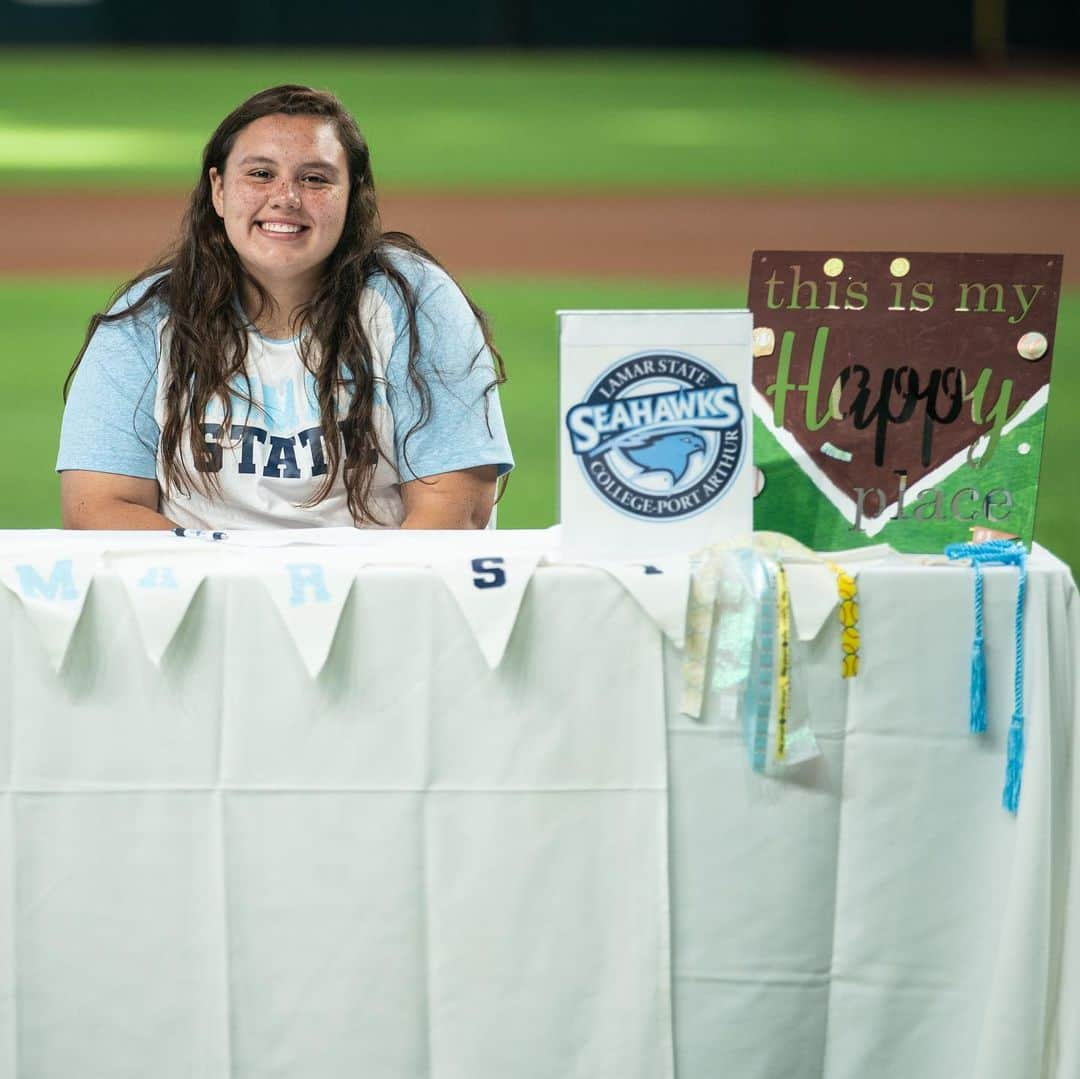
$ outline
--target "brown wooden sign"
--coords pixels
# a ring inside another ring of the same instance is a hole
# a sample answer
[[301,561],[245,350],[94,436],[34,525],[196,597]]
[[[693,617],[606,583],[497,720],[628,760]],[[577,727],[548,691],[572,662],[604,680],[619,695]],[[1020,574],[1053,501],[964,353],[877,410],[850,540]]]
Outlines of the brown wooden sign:
[[882,539],[901,549],[932,551],[951,541],[969,539],[973,528],[986,527],[1019,535],[1030,543],[1062,265],[1058,255],[807,252],[755,252],[748,300],[754,316],[755,461],[759,471],[754,527],[786,532],[818,549],[834,549]]

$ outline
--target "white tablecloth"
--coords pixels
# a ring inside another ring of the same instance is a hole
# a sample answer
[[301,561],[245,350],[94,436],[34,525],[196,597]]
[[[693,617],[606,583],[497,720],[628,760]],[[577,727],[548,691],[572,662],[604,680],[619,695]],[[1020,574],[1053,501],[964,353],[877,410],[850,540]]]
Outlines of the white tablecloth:
[[1080,603],[1066,567],[1041,551],[1031,562],[1026,609],[1026,756],[1019,813],[1014,817],[1001,808],[1007,726],[1012,712],[1016,569],[985,570],[989,730],[984,736],[968,733],[972,609],[972,570],[963,567],[873,566],[859,570],[861,663],[857,679],[839,678],[839,624],[831,617],[817,638],[794,648],[792,719],[808,718],[823,753],[779,781],[751,773],[742,741],[730,725],[693,722],[675,713],[673,656],[668,658],[675,1039],[679,1079],[734,1076],[742,1079],[1077,1079],[1080,1073],[1080,788],[1073,762],[1079,721]]
[[[298,548],[196,552],[213,562],[157,667],[148,657],[121,568],[147,538],[109,537],[115,555],[85,570],[103,538],[7,534],[0,544],[10,590],[0,589],[0,1025],[0,1076],[21,1079],[123,1076],[606,1079],[812,1079],[1073,1079],[1080,1074],[1080,794],[1073,764],[1080,611],[1067,570],[1044,553],[1032,559],[1026,625],[1026,759],[1019,815],[1001,809],[1005,729],[1011,710],[1015,569],[986,573],[990,732],[967,733],[972,572],[887,562],[859,570],[863,662],[857,679],[841,680],[835,618],[794,650],[792,720],[809,720],[823,754],[776,779],[751,773],[740,731],[711,699],[700,720],[678,715],[681,656],[627,588],[605,570],[547,562],[533,570],[501,660],[481,636],[425,540],[363,539],[351,553],[305,547],[303,559],[348,575],[351,589],[324,666],[306,661],[267,580]],[[37,550],[37,579],[64,598],[47,565],[65,553],[94,580],[66,650],[47,614],[19,598],[10,567]],[[505,555],[503,566],[534,565],[539,538],[503,534],[446,540],[452,557]]]

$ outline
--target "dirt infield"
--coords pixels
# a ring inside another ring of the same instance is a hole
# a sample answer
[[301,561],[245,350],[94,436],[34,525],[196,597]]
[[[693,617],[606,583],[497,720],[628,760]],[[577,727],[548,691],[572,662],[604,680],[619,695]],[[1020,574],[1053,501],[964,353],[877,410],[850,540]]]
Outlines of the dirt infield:
[[[753,248],[999,251],[1065,253],[1065,282],[1080,285],[1080,194],[986,195],[795,195],[591,194],[387,194],[382,197],[384,225],[412,232],[456,273],[734,281],[745,281]],[[43,193],[0,192],[0,274],[9,276],[101,273],[132,276],[169,242],[181,212],[184,196],[168,194],[59,192]]]

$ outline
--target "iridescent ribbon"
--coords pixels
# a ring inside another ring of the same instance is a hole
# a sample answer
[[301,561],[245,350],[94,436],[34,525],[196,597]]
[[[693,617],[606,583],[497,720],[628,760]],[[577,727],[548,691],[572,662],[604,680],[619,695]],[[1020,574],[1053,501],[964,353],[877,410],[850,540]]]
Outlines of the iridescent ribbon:
[[[754,548],[723,551],[713,547],[694,556],[684,655],[682,713],[698,718],[703,714],[706,669],[711,666],[709,716],[728,716],[740,722],[752,770],[762,774],[769,770],[770,720],[776,707],[776,735],[772,761],[785,768],[820,755],[816,740],[809,726],[791,727],[793,634],[794,630],[791,591],[787,574],[779,559]],[[854,603],[854,581],[847,575],[845,600]]]
[[759,597],[746,579],[740,554],[745,552],[732,552],[729,564],[717,585],[717,614],[713,632],[711,690],[720,693],[729,693],[741,690],[750,672],[758,601]]
[[765,772],[773,689],[775,679],[776,589],[769,561],[752,550],[740,550],[734,553],[750,597],[754,614],[750,656],[741,708],[744,736],[752,770],[758,773]]
[[1024,679],[1023,652],[1024,630],[1024,609],[1026,593],[1026,551],[1021,543],[1003,540],[993,540],[980,543],[952,544],[945,547],[945,554],[952,560],[970,559],[975,574],[974,595],[974,631],[971,671],[969,728],[978,733],[986,730],[986,681],[983,624],[984,618],[982,564],[1016,565],[1018,569],[1017,599],[1014,618],[1014,695],[1013,710],[1008,730],[1006,775],[1002,798],[1003,806],[1012,813],[1017,813],[1020,792],[1025,748],[1024,741],[1023,687]]

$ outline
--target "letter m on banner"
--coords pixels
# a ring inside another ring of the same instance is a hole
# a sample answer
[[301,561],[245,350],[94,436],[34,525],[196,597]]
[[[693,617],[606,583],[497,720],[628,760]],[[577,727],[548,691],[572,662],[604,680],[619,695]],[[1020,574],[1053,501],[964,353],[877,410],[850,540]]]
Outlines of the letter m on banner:
[[15,567],[22,594],[27,599],[39,598],[50,601],[75,602],[79,597],[79,591],[75,585],[72,560],[64,559],[54,563],[50,576],[46,579],[40,575],[34,565],[20,564]]

